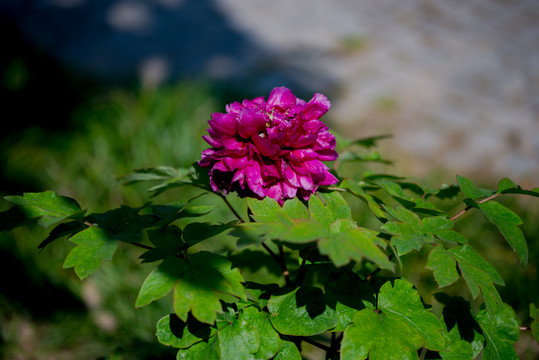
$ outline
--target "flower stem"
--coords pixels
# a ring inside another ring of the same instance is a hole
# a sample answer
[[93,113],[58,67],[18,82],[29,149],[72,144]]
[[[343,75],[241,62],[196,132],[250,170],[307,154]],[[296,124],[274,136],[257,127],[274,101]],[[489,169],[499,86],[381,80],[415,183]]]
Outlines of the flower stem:
[[277,263],[280,267],[282,269],[284,278],[287,286],[291,286],[292,284],[290,279],[290,275],[285,261],[284,260],[284,254],[282,250],[282,246],[279,246],[279,255],[276,254],[266,243],[262,242],[261,244],[264,248],[272,257]]
[[331,351],[331,348],[328,346],[320,343],[316,341],[310,339],[306,337],[303,337],[302,340],[308,343],[326,351],[327,352]]
[[[455,220],[464,214],[472,208],[472,206],[468,206],[462,210],[458,213],[452,217],[449,219],[453,221]],[[479,201],[477,201],[477,204],[481,204],[490,201],[503,194],[497,193],[483,199]]]
[[217,194],[222,198],[225,203],[235,216],[240,222],[240,223],[244,223],[244,221],[243,219],[232,206],[226,197],[226,196],[220,193]]
[[279,245],[279,255],[282,271],[283,269],[283,274],[287,286],[291,286],[292,284],[290,277],[290,274],[288,269],[286,263],[284,256],[284,252],[283,247],[282,245]]

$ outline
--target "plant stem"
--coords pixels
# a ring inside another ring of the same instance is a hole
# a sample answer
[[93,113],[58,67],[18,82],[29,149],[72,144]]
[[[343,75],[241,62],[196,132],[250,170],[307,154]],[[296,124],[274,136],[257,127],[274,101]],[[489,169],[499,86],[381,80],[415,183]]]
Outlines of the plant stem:
[[280,245],[279,250],[279,255],[278,255],[273,251],[270,249],[268,245],[263,242],[261,244],[264,248],[272,257],[277,263],[280,267],[282,269],[284,278],[287,286],[291,286],[292,284],[290,279],[290,275],[286,264],[284,260],[284,253],[282,252],[282,248]]
[[329,346],[322,344],[316,341],[310,339],[306,337],[302,338],[302,340],[308,343],[326,351],[328,352],[332,349]]
[[[472,208],[472,206],[468,206],[462,210],[458,213],[452,217],[449,219],[453,221],[455,220],[464,214]],[[489,201],[501,195],[503,195],[499,193],[497,193],[483,199],[479,201],[477,201],[477,204],[481,204]]]
[[138,243],[128,243],[134,246],[148,250],[150,250],[154,249],[153,247]]
[[297,285],[301,285],[303,282],[305,276],[306,270],[306,259],[307,258],[303,257],[300,267],[298,276],[297,277],[295,283]]
[[280,245],[278,246],[279,250],[279,254],[281,267],[283,271],[283,275],[285,279],[287,286],[291,286],[292,284],[290,277],[290,274],[286,264],[283,247],[284,246]]
[[232,206],[226,197],[226,196],[220,193],[217,194],[223,199],[223,200],[228,207],[240,222],[240,223],[244,223],[244,221],[242,218]]

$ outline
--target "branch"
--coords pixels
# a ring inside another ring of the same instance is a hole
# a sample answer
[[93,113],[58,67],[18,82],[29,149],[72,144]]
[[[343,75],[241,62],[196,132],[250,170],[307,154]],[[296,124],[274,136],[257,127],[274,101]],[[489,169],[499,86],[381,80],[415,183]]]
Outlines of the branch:
[[217,193],[223,200],[228,207],[240,222],[240,223],[244,223],[244,221],[242,218],[232,206],[225,196],[223,194],[219,193]]
[[[479,201],[477,201],[477,204],[481,204],[494,199],[495,198],[503,194],[499,193],[496,193],[483,199]],[[472,208],[472,206],[468,206],[462,210],[458,213],[452,217],[449,219],[453,221],[455,220],[462,215],[468,211]]]

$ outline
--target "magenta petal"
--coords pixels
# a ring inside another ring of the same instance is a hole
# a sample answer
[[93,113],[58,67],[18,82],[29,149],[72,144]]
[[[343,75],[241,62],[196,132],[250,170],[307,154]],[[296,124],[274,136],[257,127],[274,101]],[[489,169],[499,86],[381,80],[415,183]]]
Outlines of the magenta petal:
[[[316,177],[320,176],[320,179],[317,179],[317,185],[325,186],[330,185],[332,185],[338,183],[339,181],[335,176],[328,171],[318,174],[317,173]],[[313,178],[315,177],[313,174]]]
[[252,138],[253,143],[255,144],[260,153],[261,154],[267,157],[272,157],[279,153],[280,152],[280,148],[278,146],[274,146],[267,138],[261,136],[264,134],[259,134],[261,135],[253,135]]
[[306,120],[316,120],[323,116],[329,109],[331,105],[327,97],[321,94],[317,93],[313,97],[305,106],[303,110],[303,113]]
[[293,94],[288,88],[284,87],[278,87],[273,89],[268,98],[267,104],[269,109],[276,107],[283,109],[287,109],[292,107],[296,105],[296,98]]
[[214,131],[219,133],[233,136],[237,133],[237,129],[236,122],[234,117],[228,114],[214,113],[210,115],[212,119],[208,122]]
[[286,198],[293,198],[296,196],[297,192],[297,188],[287,183],[287,181],[283,181],[282,183],[283,193]]
[[267,196],[277,201],[281,206],[283,203],[283,191],[282,186],[279,182],[277,184],[270,186],[268,190],[267,191]]
[[265,115],[261,113],[249,108],[243,108],[238,119],[238,133],[242,138],[246,139],[256,134],[257,135],[262,130],[266,128],[266,120]]
[[321,162],[337,159],[335,138],[320,119],[328,110],[331,104],[324,95],[316,94],[308,103],[298,98],[286,87],[274,88],[266,102],[263,97],[232,103],[226,106],[226,113],[214,113],[209,121],[208,135],[202,138],[212,147],[201,153],[200,166],[209,168],[210,182],[213,190],[225,193],[236,191],[241,196],[249,196],[257,198],[271,197],[282,205],[285,198],[299,197],[307,200],[321,185],[329,185],[337,183],[338,179],[330,173],[328,167]]

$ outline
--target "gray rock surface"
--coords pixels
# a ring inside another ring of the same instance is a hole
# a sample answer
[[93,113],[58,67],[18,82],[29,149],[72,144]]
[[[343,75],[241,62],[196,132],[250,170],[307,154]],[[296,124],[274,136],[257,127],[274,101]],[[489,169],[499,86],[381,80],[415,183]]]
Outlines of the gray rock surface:
[[144,84],[151,86],[171,78],[201,76],[240,83],[251,90],[265,94],[274,86],[286,84],[304,94],[323,92],[330,96],[334,107],[327,116],[340,131],[354,138],[392,132],[395,138],[386,142],[386,151],[411,174],[420,176],[436,171],[442,165],[463,175],[509,176],[524,185],[537,186],[539,179],[539,2],[534,0],[475,0],[466,2],[455,0],[189,0],[29,0],[17,2],[0,1],[0,11],[16,23],[25,37],[43,51],[86,74],[107,78],[138,76]]

